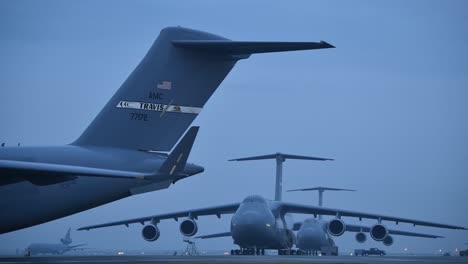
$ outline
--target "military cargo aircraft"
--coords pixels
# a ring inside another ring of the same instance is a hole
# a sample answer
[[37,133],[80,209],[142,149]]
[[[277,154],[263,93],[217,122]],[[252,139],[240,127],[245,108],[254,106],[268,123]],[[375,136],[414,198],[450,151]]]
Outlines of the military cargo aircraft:
[[[300,250],[299,253],[309,255],[316,255],[324,248],[335,247],[335,243],[328,231],[329,222],[325,220],[322,220],[322,216],[319,214],[318,219],[312,218],[305,219],[304,221],[295,223],[293,229],[298,231],[296,232],[297,240],[296,247]],[[388,234],[382,242],[385,246],[390,246],[394,243],[393,235],[409,236],[427,238],[444,238],[440,236],[388,229]],[[356,232],[355,238],[357,242],[364,243],[367,239],[366,233],[370,233],[370,226],[354,225],[347,224],[345,232]],[[306,188],[290,190],[286,192],[309,191],[318,191],[318,206],[323,207],[323,195],[325,191],[356,191],[349,189],[334,188],[328,187],[313,187],[311,188]]]
[[38,147],[0,147],[0,206],[2,213],[0,220],[0,234],[32,226],[70,215],[133,195],[167,188],[177,181],[204,171],[203,167],[186,162],[199,127],[193,127],[180,139],[205,104],[237,62],[249,58],[252,54],[274,52],[334,48],[326,42],[266,42],[234,41],[209,33],[181,27],[169,27],[162,30],[147,54],[88,127],[76,141],[64,146]]
[[232,236],[234,243],[240,246],[240,250],[231,252],[235,254],[263,254],[265,249],[278,249],[280,254],[290,254],[292,246],[297,242],[293,230],[293,224],[290,218],[290,214],[330,215],[335,217],[327,223],[326,228],[331,235],[339,236],[348,230],[347,225],[342,218],[345,217],[373,219],[377,221],[368,231],[373,239],[377,241],[384,241],[390,234],[389,229],[384,225],[384,221],[399,223],[409,223],[415,225],[452,229],[467,230],[465,227],[384,215],[352,211],[269,200],[257,195],[247,196],[242,202],[217,206],[149,216],[101,224],[82,227],[77,230],[89,230],[99,228],[137,223],[143,224],[142,237],[147,241],[154,241],[159,238],[160,232],[157,225],[161,220],[185,218],[180,224],[179,229],[182,235],[189,237],[194,236],[198,230],[196,221],[200,216],[215,215],[220,218],[222,214],[234,214],[231,219],[230,232],[211,235],[211,237]]
[[66,252],[74,250],[81,250],[84,248],[79,248],[87,244],[71,245],[72,241],[70,233],[71,229],[69,228],[64,238],[60,239],[60,243],[54,243],[56,244],[48,243],[33,243],[28,246],[25,251],[25,256],[44,254],[62,255]]

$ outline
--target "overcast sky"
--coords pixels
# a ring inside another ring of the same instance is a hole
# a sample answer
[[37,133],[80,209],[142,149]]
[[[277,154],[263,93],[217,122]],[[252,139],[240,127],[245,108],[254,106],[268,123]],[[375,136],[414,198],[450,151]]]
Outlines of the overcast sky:
[[[162,28],[177,25],[211,32],[234,40],[325,41],[335,45],[336,49],[255,55],[238,63],[206,105],[194,124],[201,127],[189,161],[205,166],[204,173],[179,182],[166,190],[135,196],[51,222],[0,236],[0,248],[2,252],[26,247],[30,242],[57,242],[69,228],[128,218],[241,201],[246,195],[257,194],[273,199],[275,161],[243,162],[226,162],[231,158],[279,152],[335,158],[333,162],[287,161],[284,165],[284,189],[323,186],[358,189],[353,193],[325,193],[325,206],[468,226],[468,177],[468,52],[468,1],[143,1],[0,1],[0,141],[8,144],[37,145],[60,145],[69,143],[77,138],[144,56]],[[159,250],[185,248],[176,222],[169,220],[160,223],[161,237],[157,242],[146,242],[140,237],[141,226],[117,227],[85,232],[72,232],[74,243],[86,243],[92,248]],[[468,232],[418,227],[402,224],[397,228],[446,236],[439,240],[395,237],[395,244],[388,251],[434,252],[439,249],[452,250],[468,241]],[[215,217],[199,217],[199,234],[229,231],[230,216],[219,219]],[[342,251],[363,247],[384,246],[371,240],[360,246],[354,239],[354,234],[345,234],[335,240]],[[231,238],[199,241],[198,248],[205,250],[234,248]],[[317,193],[287,193],[283,196],[286,201],[317,204]],[[373,221],[363,221],[371,226]]]

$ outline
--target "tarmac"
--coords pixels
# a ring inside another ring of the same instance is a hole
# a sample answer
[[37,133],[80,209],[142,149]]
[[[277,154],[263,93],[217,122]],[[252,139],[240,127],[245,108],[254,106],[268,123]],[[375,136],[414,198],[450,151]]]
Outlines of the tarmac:
[[128,255],[122,256],[116,256],[61,256],[5,257],[0,258],[0,263],[4,264],[9,263],[82,263],[90,264],[111,263],[174,263],[228,263],[232,264],[239,263],[292,263],[296,264],[301,263],[367,263],[371,264],[388,263],[409,263],[413,264],[426,263],[432,264],[441,263],[468,263],[468,257],[462,257],[454,256],[450,257],[426,256],[371,256],[367,257],[355,256],[280,256],[273,255],[265,256],[232,256],[228,255],[224,256],[220,255],[205,256],[179,256],[157,255],[132,256]]

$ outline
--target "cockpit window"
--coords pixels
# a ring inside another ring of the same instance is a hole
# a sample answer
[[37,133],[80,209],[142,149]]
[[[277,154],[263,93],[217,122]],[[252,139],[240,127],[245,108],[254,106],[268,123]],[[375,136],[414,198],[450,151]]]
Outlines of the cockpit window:
[[266,203],[266,201],[263,197],[256,195],[253,195],[246,197],[243,202],[246,203]]

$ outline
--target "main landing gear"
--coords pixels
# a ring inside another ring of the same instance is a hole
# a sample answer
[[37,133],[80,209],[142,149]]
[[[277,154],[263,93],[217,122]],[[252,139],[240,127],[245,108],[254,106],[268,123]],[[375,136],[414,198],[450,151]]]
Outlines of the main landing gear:
[[297,255],[305,255],[314,256],[318,256],[319,251],[315,250],[297,250]]
[[241,249],[231,250],[231,255],[265,255],[265,249],[261,249],[247,248],[243,248]]
[[281,249],[279,250],[278,251],[278,255],[300,255],[300,251],[299,250],[287,249]]

